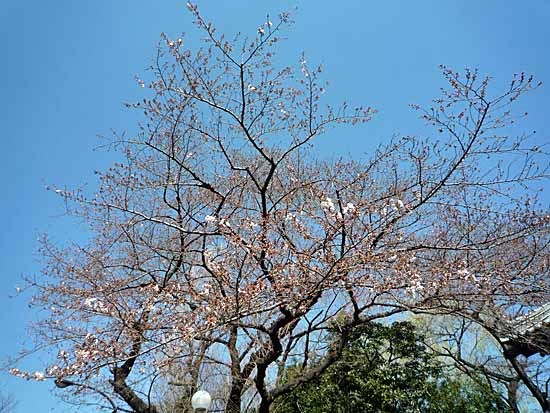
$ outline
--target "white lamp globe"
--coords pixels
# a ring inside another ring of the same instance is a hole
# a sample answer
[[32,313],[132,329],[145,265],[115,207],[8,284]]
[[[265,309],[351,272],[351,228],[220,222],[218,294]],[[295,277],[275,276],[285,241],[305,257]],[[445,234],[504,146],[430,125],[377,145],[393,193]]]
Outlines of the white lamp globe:
[[191,402],[193,409],[203,411],[207,411],[210,406],[211,402],[211,398],[210,394],[206,391],[202,390],[198,390],[192,397]]

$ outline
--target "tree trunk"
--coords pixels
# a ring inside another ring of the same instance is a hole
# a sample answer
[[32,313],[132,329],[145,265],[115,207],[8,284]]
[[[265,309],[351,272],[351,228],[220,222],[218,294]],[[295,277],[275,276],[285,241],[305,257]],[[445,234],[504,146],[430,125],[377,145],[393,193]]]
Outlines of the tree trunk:
[[258,413],[269,413],[271,404],[271,401],[264,399],[262,399],[259,406]]

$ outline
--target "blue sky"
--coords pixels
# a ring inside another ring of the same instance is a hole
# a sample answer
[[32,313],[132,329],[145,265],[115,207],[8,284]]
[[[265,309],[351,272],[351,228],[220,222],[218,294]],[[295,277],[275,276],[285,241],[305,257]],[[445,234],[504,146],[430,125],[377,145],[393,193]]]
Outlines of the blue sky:
[[[133,77],[142,73],[153,57],[162,30],[172,36],[193,31],[191,19],[183,0],[79,0],[1,0],[0,19],[2,97],[1,102],[2,135],[0,139],[0,215],[3,221],[0,236],[0,321],[4,332],[0,341],[0,359],[15,355],[22,343],[29,341],[26,324],[34,318],[27,307],[28,295],[11,298],[22,274],[39,274],[36,237],[45,231],[60,242],[82,239],[84,228],[78,223],[63,217],[63,204],[44,187],[48,184],[94,189],[94,170],[104,168],[116,159],[116,154],[96,148],[102,143],[96,135],[108,135],[111,129],[133,132],[137,121],[136,114],[123,108],[122,102],[139,98],[142,92]],[[380,112],[370,124],[356,130],[345,130],[345,139],[321,138],[319,145],[321,154],[365,151],[395,133],[407,134],[422,131],[422,124],[406,106],[411,103],[426,103],[437,94],[442,82],[437,67],[442,63],[456,69],[476,67],[506,85],[512,74],[523,70],[548,84],[530,95],[520,105],[531,114],[524,125],[526,131],[537,130],[537,140],[549,143],[550,127],[547,122],[550,111],[550,54],[547,49],[550,38],[550,2],[543,0],[520,2],[509,0],[467,0],[459,1],[423,0],[378,1],[362,0],[328,1],[248,0],[198,0],[200,9],[223,32],[243,31],[253,34],[266,15],[297,8],[293,13],[296,24],[285,33],[288,40],[283,44],[281,54],[288,63],[297,62],[303,50],[311,63],[324,63],[331,101],[344,100],[374,106]],[[0,373],[0,390],[12,393],[19,401],[17,412],[75,411],[50,395],[52,383],[28,383]],[[41,359],[33,358],[24,365],[37,370],[41,369]]]

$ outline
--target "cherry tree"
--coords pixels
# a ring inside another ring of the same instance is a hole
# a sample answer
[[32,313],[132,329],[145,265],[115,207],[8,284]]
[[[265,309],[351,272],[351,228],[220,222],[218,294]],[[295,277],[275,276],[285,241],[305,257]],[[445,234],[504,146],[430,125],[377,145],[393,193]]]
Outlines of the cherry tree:
[[[68,213],[87,221],[94,236],[86,243],[60,248],[44,236],[40,247],[45,263],[42,275],[28,280],[35,293],[32,303],[44,311],[34,327],[37,349],[49,351],[52,363],[35,373],[12,368],[12,373],[29,379],[50,380],[72,397],[96,400],[99,406],[111,411],[148,413],[161,412],[161,394],[172,385],[186,385],[188,395],[202,385],[214,390],[217,405],[228,412],[238,412],[249,406],[267,413],[274,400],[318,375],[338,359],[353,327],[407,311],[468,313],[486,301],[496,302],[506,311],[520,305],[532,306],[549,300],[547,231],[548,216],[531,193],[547,178],[544,150],[531,144],[530,135],[510,136],[510,127],[519,117],[509,107],[523,94],[538,85],[522,72],[500,91],[473,69],[460,74],[442,66],[447,86],[429,108],[414,107],[431,132],[426,137],[406,136],[382,144],[367,160],[317,160],[310,150],[316,139],[333,128],[367,123],[376,112],[368,106],[325,106],[322,67],[311,67],[302,56],[297,69],[275,65],[275,50],[289,15],[263,22],[251,38],[239,35],[230,41],[218,33],[193,4],[187,5],[204,37],[204,46],[187,48],[187,39],[164,36],[151,69],[152,78],[138,81],[151,95],[127,106],[143,112],[143,122],[135,136],[115,136],[113,143],[125,160],[98,174],[100,185],[96,195],[77,190],[54,189],[66,202]],[[285,366],[298,360],[302,370],[290,381],[282,380]]]

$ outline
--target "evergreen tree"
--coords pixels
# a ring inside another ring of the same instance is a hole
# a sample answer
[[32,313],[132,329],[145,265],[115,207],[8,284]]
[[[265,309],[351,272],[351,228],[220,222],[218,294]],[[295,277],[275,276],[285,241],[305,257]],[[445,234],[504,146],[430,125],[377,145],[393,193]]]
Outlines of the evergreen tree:
[[[437,413],[487,413],[508,411],[498,394],[481,381],[452,374],[445,370],[443,365],[429,353],[422,341],[423,337],[415,331],[414,325],[409,322],[395,322],[390,326],[372,323],[356,328],[353,332],[340,360],[326,370],[318,379],[296,388],[276,404],[274,412],[281,413],[331,413],[335,412],[396,413],[430,412]],[[297,365],[287,371],[286,379],[301,373]]]

